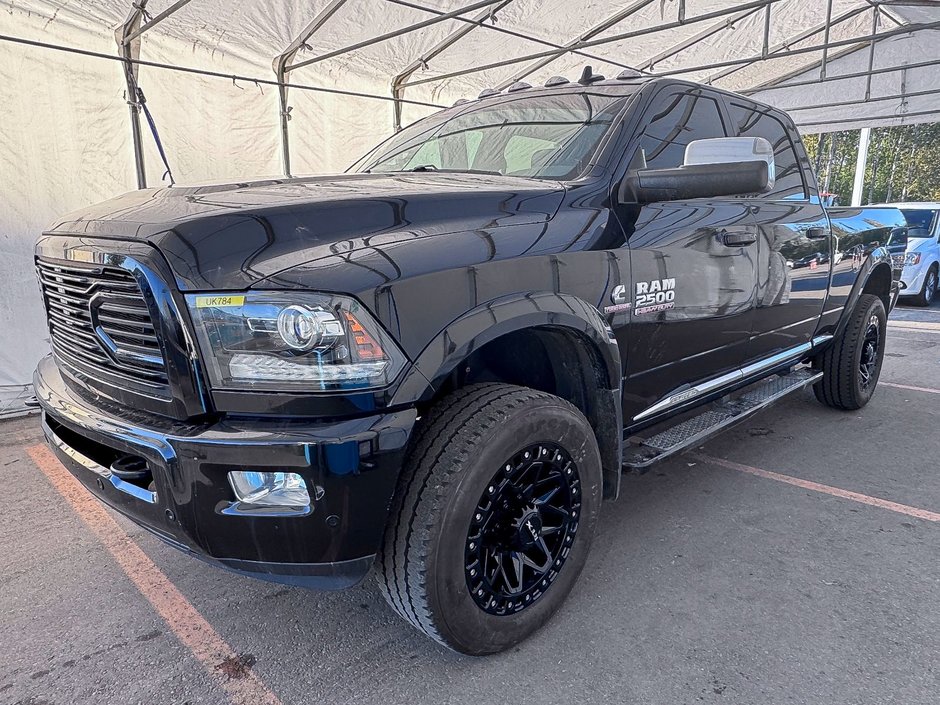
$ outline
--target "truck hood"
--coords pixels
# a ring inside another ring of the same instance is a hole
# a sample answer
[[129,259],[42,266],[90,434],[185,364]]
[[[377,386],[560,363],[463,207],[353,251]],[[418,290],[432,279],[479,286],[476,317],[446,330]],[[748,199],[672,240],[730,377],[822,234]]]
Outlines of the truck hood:
[[[251,182],[138,190],[72,213],[55,223],[47,233],[149,242],[165,256],[182,290],[244,290],[277,273],[319,259],[394,248],[397,244],[455,233],[545,223],[555,215],[565,190],[559,182],[493,175],[438,172],[415,173],[360,174],[260,180]],[[411,256],[420,256],[421,247],[408,247]]]

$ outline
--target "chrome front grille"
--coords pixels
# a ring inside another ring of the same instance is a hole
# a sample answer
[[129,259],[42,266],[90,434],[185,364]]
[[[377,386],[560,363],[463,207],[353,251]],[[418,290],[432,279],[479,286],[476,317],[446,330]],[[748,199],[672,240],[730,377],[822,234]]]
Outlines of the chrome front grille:
[[162,398],[170,395],[166,364],[150,310],[134,275],[130,271],[117,267],[37,258],[36,264],[43,292],[53,349],[58,358],[71,368],[99,379],[103,376],[111,383],[125,383]]

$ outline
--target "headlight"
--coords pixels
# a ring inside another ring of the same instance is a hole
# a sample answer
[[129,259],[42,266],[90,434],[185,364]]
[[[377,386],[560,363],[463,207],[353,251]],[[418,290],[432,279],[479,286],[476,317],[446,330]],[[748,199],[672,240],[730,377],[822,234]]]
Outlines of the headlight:
[[921,260],[921,253],[917,252],[912,253],[906,253],[904,260],[904,266],[912,266],[919,265]]
[[251,292],[237,295],[186,295],[213,388],[254,390],[259,389],[326,391],[379,388],[388,385],[402,369],[406,360],[398,347],[358,302],[344,296],[288,292]]

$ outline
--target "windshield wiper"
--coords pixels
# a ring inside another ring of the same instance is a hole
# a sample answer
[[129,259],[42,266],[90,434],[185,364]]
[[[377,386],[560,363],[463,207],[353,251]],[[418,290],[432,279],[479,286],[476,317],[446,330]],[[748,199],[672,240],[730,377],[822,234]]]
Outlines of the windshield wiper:
[[405,170],[407,172],[430,172],[453,173],[460,173],[477,174],[501,176],[504,175],[501,172],[497,171],[462,168],[439,168],[430,164],[421,165]]

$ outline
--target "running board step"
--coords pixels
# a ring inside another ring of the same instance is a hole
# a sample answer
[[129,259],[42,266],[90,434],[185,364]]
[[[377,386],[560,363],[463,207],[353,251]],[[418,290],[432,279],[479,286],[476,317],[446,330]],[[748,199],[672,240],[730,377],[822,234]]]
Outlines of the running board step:
[[818,381],[824,374],[804,366],[783,374],[774,375],[747,388],[739,396],[725,397],[707,405],[697,414],[663,430],[655,432],[660,426],[652,428],[655,434],[645,438],[632,438],[624,447],[623,466],[632,469],[646,468],[653,463],[700,443],[714,434],[756,413],[783,397]]

